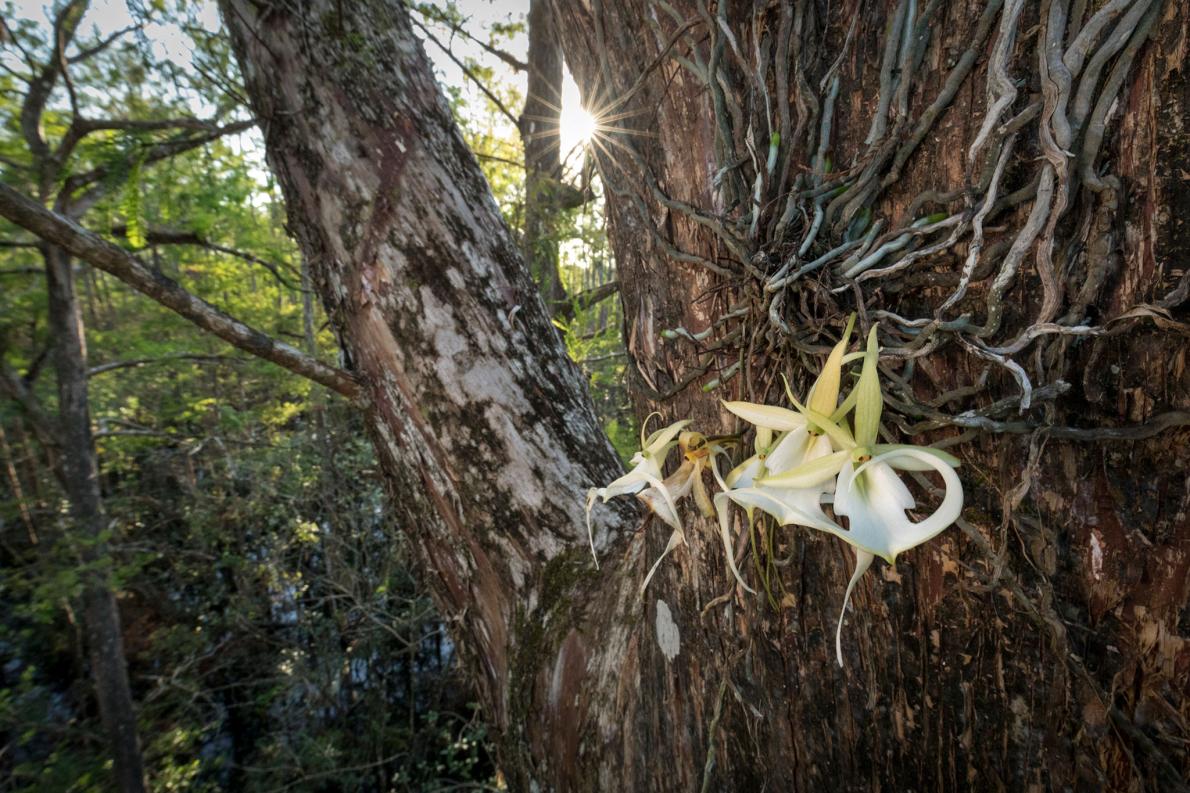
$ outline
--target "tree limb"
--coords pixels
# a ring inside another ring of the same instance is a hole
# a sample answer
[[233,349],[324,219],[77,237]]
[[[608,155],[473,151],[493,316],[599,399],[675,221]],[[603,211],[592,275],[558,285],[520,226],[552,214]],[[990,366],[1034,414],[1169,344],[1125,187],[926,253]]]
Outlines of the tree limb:
[[[280,284],[295,291],[303,291],[301,286],[285,277],[278,266],[266,260],[248,252],[210,242],[195,232],[182,232],[159,229],[150,229],[145,234],[145,242],[149,245],[190,245],[214,252],[222,253],[265,268]],[[112,235],[123,238],[127,237],[127,226],[122,224],[111,228]]]
[[424,14],[436,22],[450,28],[453,32],[461,35],[479,46],[487,52],[500,60],[513,69],[519,71],[526,71],[530,68],[527,63],[517,58],[508,52],[483,41],[472,34],[461,25],[451,20],[432,6],[426,5],[419,5],[416,10]]
[[619,291],[619,282],[614,280],[577,294],[565,302],[558,303],[555,308],[554,317],[563,320],[573,319],[577,312],[590,307],[610,297]]
[[473,70],[468,67],[455,55],[451,49],[442,42],[426,27],[416,20],[411,19],[414,25],[453,62],[459,67],[466,77],[476,84],[480,90],[498,109],[501,113],[509,119],[515,128],[520,129],[519,120],[489,88],[475,75]]
[[62,7],[55,17],[53,27],[53,53],[47,63],[42,65],[41,72],[31,82],[20,111],[20,127],[27,144],[36,160],[48,154],[49,150],[41,131],[42,114],[55,84],[61,64],[61,55],[72,39],[82,16],[86,4],[84,0],[73,0]]
[[[210,129],[203,134],[182,136],[156,144],[150,148],[144,159],[144,165],[152,164],[216,140],[226,135],[241,132],[255,126],[256,121],[252,119]],[[67,177],[60,193],[60,206],[64,201],[74,208],[81,207],[85,210],[106,191],[101,190],[98,195],[93,196],[90,192],[83,196],[74,199],[75,194],[80,190],[103,180],[112,172],[110,166],[100,166],[88,171]]]
[[86,60],[101,52],[127,33],[140,29],[142,26],[138,24],[123,28],[114,32],[90,47],[82,49],[74,55],[67,57],[67,62],[72,65]]
[[145,358],[114,361],[92,367],[87,372],[88,378],[109,372],[129,368],[139,368],[143,366],[181,360],[199,362],[226,363],[224,362],[237,363],[247,360],[233,356],[187,353],[178,353],[165,355],[153,358]]
[[53,155],[61,163],[86,136],[94,132],[115,130],[130,131],[155,131],[171,129],[202,130],[206,131],[219,129],[215,120],[206,121],[190,117],[155,120],[103,119],[91,119],[75,117]]
[[59,246],[78,258],[116,277],[192,322],[244,351],[273,362],[355,400],[362,398],[359,384],[351,374],[328,365],[243,323],[189,292],[175,281],[143,264],[138,258],[68,219],[43,207],[5,185],[0,184],[0,214],[51,244]]

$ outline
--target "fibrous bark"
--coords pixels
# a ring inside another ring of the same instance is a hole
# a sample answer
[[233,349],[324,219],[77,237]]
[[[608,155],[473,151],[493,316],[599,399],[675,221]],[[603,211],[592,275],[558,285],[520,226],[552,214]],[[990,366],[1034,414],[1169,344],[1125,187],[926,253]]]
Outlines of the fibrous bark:
[[[1187,137],[1175,119],[1186,114],[1187,3],[971,3],[914,2],[653,4],[620,1],[556,5],[566,56],[589,104],[614,104],[629,132],[597,146],[625,310],[638,414],[660,409],[667,418],[694,416],[706,427],[734,428],[697,387],[719,383],[722,397],[779,401],[781,372],[803,387],[848,312],[858,309],[862,325],[879,322],[894,411],[886,420],[923,442],[945,442],[963,458],[969,508],[962,524],[865,585],[845,636],[847,670],[832,668],[828,638],[852,559],[839,542],[802,530],[778,532],[771,555],[783,609],[755,608],[714,623],[697,609],[723,587],[691,588],[698,570],[721,568],[714,535],[687,532],[690,546],[660,578],[682,633],[729,634],[740,662],[669,667],[698,711],[692,744],[717,747],[713,786],[754,775],[798,788],[1060,787],[1177,789],[1186,772],[1187,689],[1175,670],[1184,666],[1190,495],[1186,488],[1188,384],[1185,363],[1186,225],[1176,219],[1185,200],[1172,167],[1187,157]],[[702,343],[656,338],[667,327],[700,335]],[[641,740],[667,746],[678,737],[668,725]],[[668,698],[663,726],[682,722]]]

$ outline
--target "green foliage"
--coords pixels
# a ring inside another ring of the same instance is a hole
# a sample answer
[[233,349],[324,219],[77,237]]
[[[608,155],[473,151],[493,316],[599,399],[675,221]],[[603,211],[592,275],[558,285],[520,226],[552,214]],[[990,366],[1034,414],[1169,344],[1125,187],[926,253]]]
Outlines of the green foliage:
[[[493,773],[484,731],[454,663],[454,650],[424,593],[412,577],[403,538],[387,519],[372,452],[354,411],[301,378],[232,350],[105,274],[75,263],[76,285],[87,331],[90,405],[99,453],[110,553],[99,561],[116,582],[148,776],[154,791],[431,789],[488,782]],[[78,608],[88,569],[47,456],[20,410],[7,400],[0,402],[0,742],[0,792],[109,791],[111,770],[90,680]],[[74,151],[61,178],[98,169],[104,194],[83,219],[84,225],[136,250],[143,260],[228,312],[280,339],[307,347],[300,257],[284,229],[284,209],[265,167],[259,134],[221,139],[159,163],[147,154],[186,130],[93,132]],[[195,63],[174,62],[134,37],[72,67],[71,76],[86,117],[149,120],[238,112],[219,76],[235,73],[226,40],[196,24],[199,4],[153,2],[134,9],[143,20],[173,19],[187,29]],[[58,397],[47,361],[46,290],[37,249],[0,248],[0,312],[0,355],[16,372],[37,372],[31,390],[52,417]],[[37,193],[19,123],[21,84],[7,73],[0,80],[0,138],[4,181],[29,194]],[[60,84],[42,124],[51,147],[61,140],[72,111]],[[5,13],[27,50],[47,51],[46,26]],[[333,362],[339,349],[313,300],[314,354]],[[198,238],[206,245],[154,245],[155,230]],[[0,239],[25,241],[29,235],[0,223]]]
[[[126,649],[149,778],[155,791],[422,790],[490,784],[494,776],[485,727],[456,668],[454,648],[413,576],[402,534],[387,520],[375,459],[354,411],[303,379],[234,351],[103,273],[74,263],[90,364],[89,394],[109,528],[103,539],[111,552],[99,560],[118,586]],[[265,166],[259,133],[221,139],[158,163],[148,155],[188,131],[167,129],[95,131],[75,148],[54,190],[72,175],[98,172],[103,194],[82,219],[83,225],[137,251],[143,260],[205,299],[272,335],[333,361],[339,349],[315,301],[303,301],[300,256],[284,229],[284,208]],[[84,544],[73,528],[48,455],[17,405],[0,400],[0,747],[0,793],[108,790],[111,772],[91,686],[79,616]],[[190,116],[228,121],[241,116],[229,43],[204,18],[210,4],[141,0],[130,7],[146,31],[168,23],[184,37],[186,57],[164,51],[147,34],[130,36],[70,68],[83,116],[151,121]],[[29,376],[32,391],[51,417],[58,404],[47,357],[46,287],[36,247],[0,248],[0,350],[5,365]],[[587,374],[600,418],[621,455],[630,455],[637,435],[627,400],[619,302],[614,296],[561,323],[570,353]],[[453,108],[510,225],[519,233],[524,201],[521,139],[497,103],[475,92],[448,86]],[[563,279],[571,296],[615,278],[597,182],[593,201],[562,214],[556,227]],[[0,179],[31,196],[39,191],[20,128],[21,64],[0,75]],[[520,110],[524,97],[503,72],[475,58],[463,61],[507,109]],[[24,48],[43,57],[51,48],[46,22],[22,17],[9,3],[4,18]],[[47,105],[42,127],[51,147],[64,139],[73,109],[61,83]],[[523,21],[509,18],[476,35],[501,47],[523,32]],[[205,244],[155,244],[155,231],[188,236]],[[436,4],[442,22],[467,22],[453,4]],[[30,242],[26,233],[0,222],[0,240]],[[85,18],[82,47],[101,40]],[[306,319],[318,330],[307,340]]]
[[141,189],[141,172],[143,164],[143,156],[137,156],[132,162],[123,191],[123,195],[120,205],[120,210],[126,220],[127,238],[129,243],[135,248],[143,248],[147,242],[147,231]]

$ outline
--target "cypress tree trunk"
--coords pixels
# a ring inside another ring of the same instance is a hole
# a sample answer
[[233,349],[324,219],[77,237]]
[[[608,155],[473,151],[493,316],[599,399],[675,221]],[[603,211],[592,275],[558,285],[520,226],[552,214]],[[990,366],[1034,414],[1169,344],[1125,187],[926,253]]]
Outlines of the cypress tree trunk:
[[[890,427],[919,443],[947,441],[963,460],[969,507],[959,526],[860,583],[844,636],[845,668],[836,666],[830,642],[853,555],[839,541],[798,528],[776,531],[757,556],[773,597],[749,598],[731,584],[714,528],[689,514],[686,541],[639,598],[637,585],[669,535],[619,501],[596,511],[597,572],[584,545],[583,492],[616,476],[617,465],[595,422],[582,384],[550,331],[545,310],[441,98],[400,2],[313,2],[299,11],[229,0],[223,6],[296,236],[371,402],[367,416],[400,521],[410,533],[431,589],[458,636],[500,742],[500,761],[513,789],[1050,789],[1186,789],[1186,609],[1190,537],[1186,480],[1185,256],[1185,113],[1186,2],[919,2],[648,4],[641,0],[553,4],[560,36],[588,105],[605,107],[630,130],[599,143],[638,411],[695,419],[706,432],[734,430],[719,397],[778,401],[780,372],[802,390],[850,311],[881,328]],[[700,345],[660,335],[675,326],[709,334]]]
[[528,21],[527,96],[520,122],[520,132],[524,147],[525,177],[525,209],[523,239],[523,252],[534,279],[552,310],[568,298],[559,267],[559,246],[557,220],[560,208],[559,190],[561,183],[560,117],[563,70],[562,52],[548,0],[531,0]]

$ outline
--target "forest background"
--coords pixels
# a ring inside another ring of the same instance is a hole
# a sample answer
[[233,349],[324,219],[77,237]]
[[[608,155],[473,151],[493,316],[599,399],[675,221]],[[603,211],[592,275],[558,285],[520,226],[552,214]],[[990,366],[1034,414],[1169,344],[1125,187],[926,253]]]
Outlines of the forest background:
[[[51,450],[41,444],[28,404],[56,411],[45,267],[29,233],[0,223],[0,347],[6,391],[0,401],[0,791],[108,791],[113,773],[88,665],[79,601],[88,567],[102,566],[115,584],[147,778],[155,791],[410,790],[499,788],[479,707],[455,666],[453,647],[426,593],[411,574],[401,534],[388,515],[371,446],[346,400],[280,367],[234,350],[103,272],[74,260],[86,333],[89,397],[108,524],[98,538],[73,530]],[[42,123],[48,140],[62,139],[72,113],[131,122],[89,132],[66,157],[57,183],[101,174],[84,224],[151,262],[153,267],[243,321],[326,361],[340,354],[295,245],[284,229],[284,206],[264,160],[262,134],[249,120],[234,59],[213,2],[95,0],[77,22],[67,74],[46,100]],[[445,92],[510,226],[522,234],[526,217],[525,140],[536,140],[562,162],[550,198],[563,194],[534,243],[556,262],[563,290],[551,289],[556,325],[588,379],[605,429],[623,455],[636,436],[624,386],[620,312],[614,295],[614,264],[606,241],[601,189],[584,148],[589,126],[570,78],[526,111],[528,2],[419,3],[415,13]],[[55,25],[68,5],[28,1],[4,4],[0,84],[0,181],[34,195],[37,174],[22,126],[22,111],[39,64],[53,58]]]

